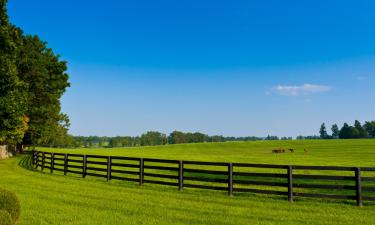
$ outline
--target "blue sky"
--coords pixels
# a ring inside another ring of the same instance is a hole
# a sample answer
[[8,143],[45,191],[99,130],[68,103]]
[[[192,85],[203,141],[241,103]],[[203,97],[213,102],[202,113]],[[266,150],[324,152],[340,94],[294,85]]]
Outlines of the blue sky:
[[9,12],[12,22],[21,27],[27,34],[37,34],[64,59],[68,61],[71,86],[62,99],[63,111],[69,115],[72,123],[70,133],[77,135],[138,135],[149,130],[158,130],[166,133],[177,130],[239,136],[251,135],[262,136],[268,135],[291,136],[316,134],[322,121],[330,125],[336,121],[340,126],[344,121],[374,120],[375,106],[372,102],[375,96],[375,26],[374,1],[218,1],[142,1],[57,0],[53,1],[39,0],[31,1],[9,0]]

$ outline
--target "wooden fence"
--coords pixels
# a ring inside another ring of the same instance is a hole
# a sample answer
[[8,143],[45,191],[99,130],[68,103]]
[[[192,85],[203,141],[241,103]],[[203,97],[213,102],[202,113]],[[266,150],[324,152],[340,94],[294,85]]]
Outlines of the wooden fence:
[[[278,165],[262,164],[232,163],[189,161],[110,156],[68,154],[33,151],[33,164],[35,168],[39,168],[43,171],[48,170],[52,173],[60,170],[65,176],[69,173],[78,174],[84,178],[88,176],[103,177],[108,181],[113,179],[137,182],[141,185],[145,183],[174,186],[181,190],[185,188],[195,188],[227,191],[230,196],[236,193],[248,192],[259,194],[268,194],[286,196],[291,203],[297,197],[319,198],[355,200],[358,206],[362,206],[364,201],[375,201],[375,167],[353,167],[319,166]],[[371,174],[363,177],[362,173]],[[321,174],[310,174],[316,172],[317,170]],[[340,194],[337,192],[345,192]]]

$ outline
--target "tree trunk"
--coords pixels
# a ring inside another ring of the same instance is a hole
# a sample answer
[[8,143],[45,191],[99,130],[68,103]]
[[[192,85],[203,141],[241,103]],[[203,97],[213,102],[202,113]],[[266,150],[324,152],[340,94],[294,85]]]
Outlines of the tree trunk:
[[23,154],[24,150],[24,145],[22,144],[17,144],[16,150],[18,153]]
[[12,155],[9,151],[8,153],[8,149],[7,145],[0,145],[0,159],[5,159],[11,157]]

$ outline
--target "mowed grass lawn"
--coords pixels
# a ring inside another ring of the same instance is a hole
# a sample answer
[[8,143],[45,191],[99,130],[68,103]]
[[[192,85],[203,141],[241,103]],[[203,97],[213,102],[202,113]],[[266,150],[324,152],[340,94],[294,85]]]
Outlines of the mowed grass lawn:
[[[285,197],[263,196],[248,194],[237,194],[233,197],[228,197],[225,192],[190,189],[179,191],[174,187],[169,187],[147,184],[143,186],[133,183],[122,181],[115,181],[107,182],[103,179],[88,177],[84,179],[72,175],[68,176],[38,172],[30,169],[30,156],[19,156],[15,158],[0,161],[0,187],[14,191],[20,199],[22,208],[20,224],[205,224],[374,224],[375,203],[366,203],[365,207],[356,207],[353,201],[337,201],[314,199],[298,199],[293,204],[286,201]],[[50,149],[55,152],[68,152],[107,155],[115,155],[173,159],[185,159],[207,161],[212,161],[287,164],[324,165],[375,166],[375,140],[333,140],[331,141],[293,141],[247,142],[177,145],[137,148],[109,149],[88,149],[64,150]],[[272,154],[271,149],[280,148],[294,148],[297,152],[277,155]],[[308,149],[308,153],[303,152],[304,148]]]

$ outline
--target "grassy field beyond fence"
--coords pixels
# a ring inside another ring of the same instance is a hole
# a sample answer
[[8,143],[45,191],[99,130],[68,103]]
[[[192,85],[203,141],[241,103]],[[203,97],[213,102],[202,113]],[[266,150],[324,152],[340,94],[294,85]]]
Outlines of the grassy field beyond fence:
[[[281,224],[374,224],[375,204],[367,203],[365,207],[356,207],[353,202],[309,199],[298,199],[293,203],[286,202],[285,197],[272,197],[238,193],[232,198],[223,193],[208,190],[188,189],[181,192],[172,187],[166,187],[147,183],[141,186],[137,183],[113,180],[109,182],[102,178],[88,177],[84,179],[79,176],[64,176],[60,174],[49,174],[48,169],[43,173],[37,172],[31,168],[31,156],[21,156],[12,159],[0,161],[0,187],[6,188],[15,192],[20,198],[22,207],[21,224],[147,224]],[[314,165],[352,166],[371,167],[375,166],[375,140],[331,140],[329,141],[287,141],[215,143],[161,146],[155,147],[112,149],[38,149],[46,151],[66,153],[127,156],[153,158],[225,162]],[[294,148],[296,153],[274,154],[270,153],[273,148]]]

